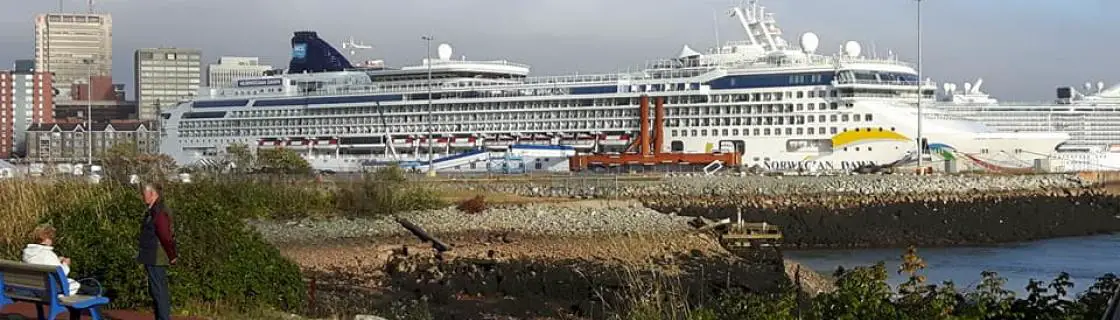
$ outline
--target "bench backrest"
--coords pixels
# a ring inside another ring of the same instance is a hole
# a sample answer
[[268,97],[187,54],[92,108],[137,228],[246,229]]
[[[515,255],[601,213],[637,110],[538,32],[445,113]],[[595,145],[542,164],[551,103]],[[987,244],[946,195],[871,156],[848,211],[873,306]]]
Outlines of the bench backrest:
[[61,267],[55,266],[30,264],[0,259],[0,294],[14,300],[40,302],[49,303],[59,295],[68,293],[69,281],[63,281],[64,277]]

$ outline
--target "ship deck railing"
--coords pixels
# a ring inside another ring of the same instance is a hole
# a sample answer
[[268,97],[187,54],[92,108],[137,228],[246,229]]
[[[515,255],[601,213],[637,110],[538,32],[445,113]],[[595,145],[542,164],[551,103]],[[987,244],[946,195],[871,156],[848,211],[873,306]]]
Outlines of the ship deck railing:
[[[462,60],[443,60],[433,59],[430,64],[433,66],[454,65],[481,65],[504,66],[508,66],[529,69],[530,65],[503,60],[478,61]],[[424,69],[428,66],[425,62],[420,65],[401,68],[401,70],[415,70]]]

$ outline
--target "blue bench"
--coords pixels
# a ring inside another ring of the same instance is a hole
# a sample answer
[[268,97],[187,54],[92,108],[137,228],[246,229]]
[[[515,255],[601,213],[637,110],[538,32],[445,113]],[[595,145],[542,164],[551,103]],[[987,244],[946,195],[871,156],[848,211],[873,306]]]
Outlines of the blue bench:
[[[83,311],[87,311],[92,319],[98,320],[103,319],[98,308],[109,303],[109,299],[101,296],[75,295],[69,295],[69,283],[61,267],[30,264],[5,260],[0,260],[0,311],[4,306],[17,302],[28,302],[36,305],[38,320],[54,319],[63,312],[68,312],[72,320],[79,319]],[[46,314],[43,307],[47,307]]]

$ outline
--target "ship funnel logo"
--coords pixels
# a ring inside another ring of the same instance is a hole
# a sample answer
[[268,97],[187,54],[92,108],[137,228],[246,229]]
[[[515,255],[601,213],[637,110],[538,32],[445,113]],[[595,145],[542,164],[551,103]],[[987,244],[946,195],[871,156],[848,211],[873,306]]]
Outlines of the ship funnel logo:
[[303,59],[306,57],[307,53],[307,44],[305,43],[300,43],[293,45],[292,53],[292,57],[296,59]]

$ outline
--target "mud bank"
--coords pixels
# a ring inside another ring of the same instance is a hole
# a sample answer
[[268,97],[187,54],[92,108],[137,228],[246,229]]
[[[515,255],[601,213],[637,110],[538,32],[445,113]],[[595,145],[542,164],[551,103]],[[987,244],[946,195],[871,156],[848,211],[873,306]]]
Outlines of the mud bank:
[[645,205],[658,211],[686,216],[700,216],[711,219],[734,218],[740,207],[744,221],[763,221],[780,226],[784,235],[783,245],[790,248],[901,247],[909,245],[936,246],[976,245],[1034,240],[1038,239],[1120,232],[1120,198],[1094,189],[1066,190],[1059,191],[891,195],[772,196],[751,196],[732,198],[688,198],[647,200]]
[[[642,299],[650,292],[668,293],[692,303],[712,299],[729,290],[756,292],[774,290],[778,285],[791,283],[789,276],[796,272],[796,264],[788,261],[782,265],[756,263],[728,254],[709,238],[699,234],[683,234],[659,236],[617,236],[594,238],[534,237],[530,235],[479,235],[449,235],[456,248],[442,254],[408,239],[352,239],[332,245],[290,246],[282,248],[286,255],[305,267],[305,275],[315,283],[311,301],[313,315],[323,316],[371,314],[393,317],[395,313],[429,313],[434,319],[602,319],[627,303]],[[803,268],[801,282],[805,291],[812,293],[831,289],[828,279]],[[401,301],[421,301],[402,305]]]

